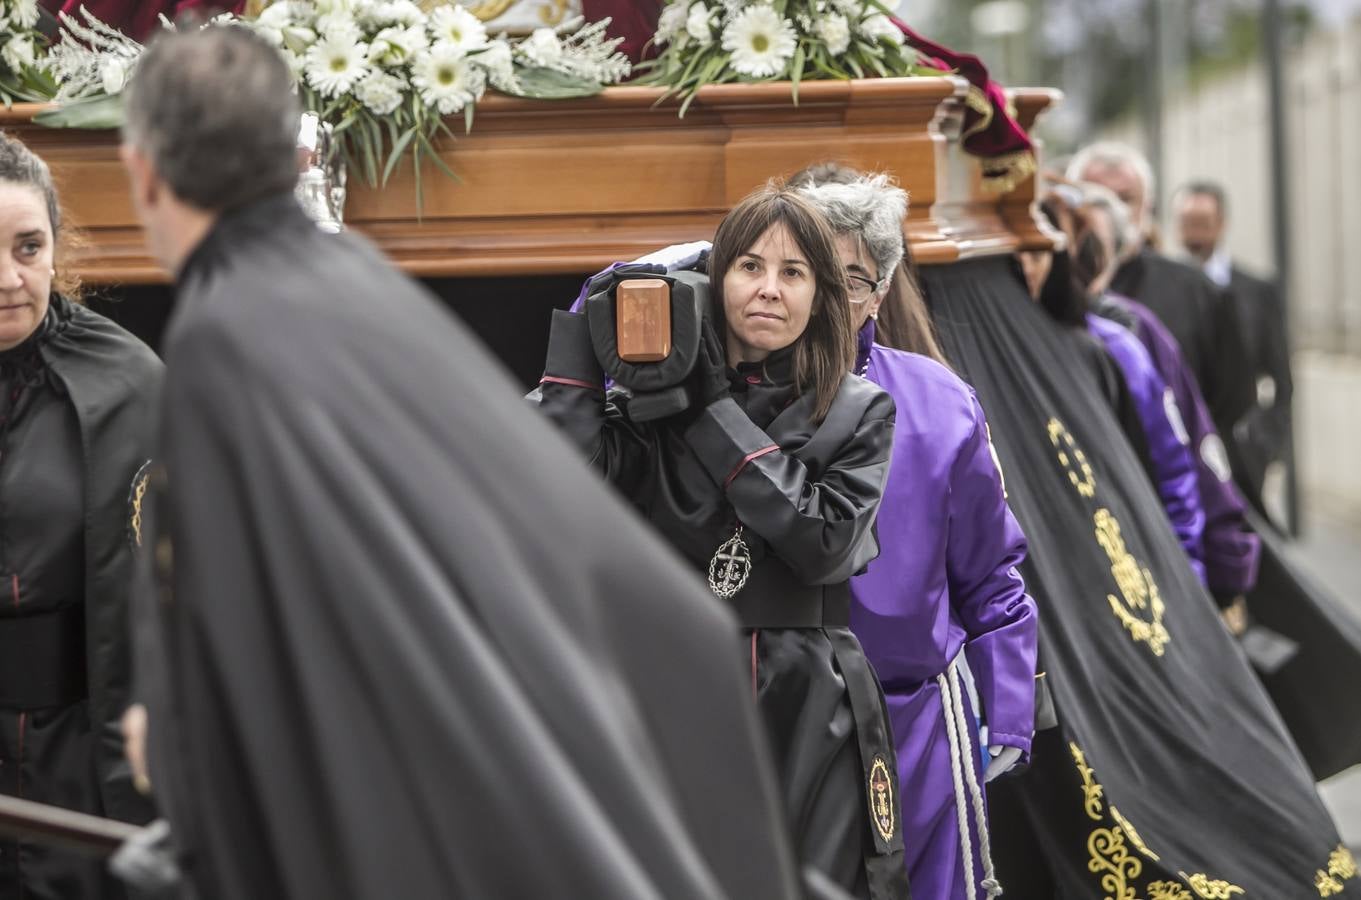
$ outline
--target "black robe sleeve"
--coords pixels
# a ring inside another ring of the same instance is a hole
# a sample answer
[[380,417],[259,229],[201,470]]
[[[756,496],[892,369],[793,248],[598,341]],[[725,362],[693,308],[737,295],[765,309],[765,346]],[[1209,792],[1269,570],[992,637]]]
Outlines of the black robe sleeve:
[[880,390],[863,405],[852,399],[867,384],[850,375],[821,428],[847,435],[833,462],[815,478],[798,458],[784,452],[762,429],[756,426],[730,397],[710,404],[686,430],[686,440],[712,479],[722,488],[740,520],[762,537],[802,580],[815,584],[838,583],[858,572],[879,554],[873,528],[888,472],[895,412],[892,399]]

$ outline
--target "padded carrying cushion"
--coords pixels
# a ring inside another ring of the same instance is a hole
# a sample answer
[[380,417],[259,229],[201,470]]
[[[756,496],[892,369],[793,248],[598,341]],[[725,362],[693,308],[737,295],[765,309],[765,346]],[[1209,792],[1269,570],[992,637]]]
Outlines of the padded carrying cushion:
[[643,274],[625,269],[616,269],[607,283],[595,291],[586,301],[585,310],[595,354],[608,378],[635,392],[656,391],[681,384],[694,368],[698,355],[701,321],[709,306],[709,277],[701,272],[681,271],[661,275],[647,273],[646,277],[659,278],[671,284],[672,350],[665,359],[657,362],[632,364],[622,361],[618,355],[615,313],[615,291],[619,282]]

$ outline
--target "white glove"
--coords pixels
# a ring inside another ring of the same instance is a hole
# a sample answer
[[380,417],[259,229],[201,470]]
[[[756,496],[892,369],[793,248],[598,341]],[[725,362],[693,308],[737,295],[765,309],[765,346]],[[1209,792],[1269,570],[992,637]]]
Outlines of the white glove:
[[654,264],[664,266],[668,272],[689,268],[697,262],[703,253],[711,249],[711,244],[707,241],[698,241],[689,243],[673,245],[640,257],[632,262],[637,263]]
[[989,763],[985,772],[985,783],[990,782],[999,776],[1013,768],[1020,760],[1022,752],[1019,748],[1002,745],[991,745],[988,751],[993,758]]

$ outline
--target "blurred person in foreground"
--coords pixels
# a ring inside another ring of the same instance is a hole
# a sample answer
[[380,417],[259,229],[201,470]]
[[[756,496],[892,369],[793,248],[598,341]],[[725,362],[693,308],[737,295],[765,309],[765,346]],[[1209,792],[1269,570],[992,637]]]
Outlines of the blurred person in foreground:
[[1259,513],[1266,515],[1262,493],[1268,470],[1275,464],[1283,464],[1290,456],[1293,388],[1284,306],[1275,284],[1252,275],[1231,258],[1225,242],[1228,206],[1223,187],[1211,181],[1194,181],[1180,188],[1174,201],[1181,242],[1187,253],[1211,281],[1228,293],[1243,332],[1248,365],[1256,388],[1254,407],[1235,427],[1235,441],[1241,464],[1235,474],[1240,488]]
[[1207,402],[1220,433],[1229,439],[1228,458],[1214,463],[1227,469],[1236,454],[1231,441],[1234,427],[1255,405],[1255,389],[1245,361],[1242,332],[1235,307],[1211,281],[1195,268],[1161,254],[1149,244],[1148,236],[1153,225],[1153,199],[1156,195],[1155,178],[1146,159],[1134,149],[1120,143],[1102,142],[1081,149],[1070,163],[1066,173],[1069,181],[1098,183],[1114,192],[1129,208],[1131,236],[1109,288],[1149,307],[1175,336]]
[[394,270],[365,240],[321,233],[293,201],[299,109],[284,62],[259,38],[235,26],[164,35],[143,56],[126,95],[125,164],[152,252],[175,276],[179,294],[164,345],[168,368],[150,524],[157,589],[137,596],[137,710],[127,718],[132,759],[149,764],[150,785],[172,827],[171,848],[196,898],[550,897],[791,898],[801,896],[755,709],[733,647],[734,622],[694,578],[585,467],[552,427],[522,405],[509,377],[435,297]]

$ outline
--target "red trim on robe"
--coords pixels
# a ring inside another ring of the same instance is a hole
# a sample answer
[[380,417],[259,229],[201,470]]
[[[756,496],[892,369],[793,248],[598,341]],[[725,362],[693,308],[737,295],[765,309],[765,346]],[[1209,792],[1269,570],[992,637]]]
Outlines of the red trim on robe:
[[778,445],[773,444],[747,455],[733,470],[724,481],[723,488],[725,492],[730,484],[737,476],[748,464],[756,459],[780,449]]
[[580,380],[546,375],[541,378],[540,384],[551,383],[583,388],[598,391],[604,391],[603,385]]

